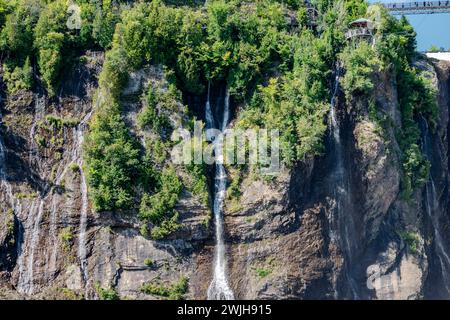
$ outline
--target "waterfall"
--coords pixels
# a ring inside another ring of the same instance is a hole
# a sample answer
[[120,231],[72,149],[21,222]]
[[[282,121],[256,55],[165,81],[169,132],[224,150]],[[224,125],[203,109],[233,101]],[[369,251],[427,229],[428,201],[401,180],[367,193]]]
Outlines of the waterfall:
[[210,100],[210,82],[208,85],[208,94],[205,109],[206,127],[206,129],[211,129],[215,127],[214,123],[214,118],[211,107]]
[[[44,198],[40,196],[31,202],[24,230],[23,238],[19,239],[18,252],[18,263],[19,269],[18,292],[26,294],[34,294],[34,276],[35,254],[36,248],[39,242],[40,228],[43,218],[45,203],[51,196],[49,236],[55,244],[58,240],[57,229],[57,204],[57,196],[49,191]],[[71,163],[77,163],[80,169],[80,188],[81,198],[80,221],[78,256],[80,263],[80,267],[84,280],[87,281],[86,258],[86,242],[85,237],[87,226],[88,204],[88,199],[86,178],[82,169],[81,149],[83,140],[83,135],[86,125],[92,114],[92,110],[83,119],[80,123],[73,131],[73,148],[69,158]],[[30,132],[30,136],[32,143],[30,153],[30,164],[36,163],[37,147],[34,137],[38,121],[43,118],[45,107],[44,98],[36,98],[36,103],[35,120]],[[47,275],[56,269],[58,247],[54,245],[50,257],[47,261]],[[55,185],[59,185],[66,174],[69,168],[67,161],[61,161],[54,182]]]
[[[19,242],[18,249],[19,257],[18,261],[19,269],[18,292],[26,294],[34,294],[34,258],[37,245],[39,241],[40,227],[42,221],[44,209],[44,200],[39,194],[32,202],[26,218],[27,225],[23,231],[25,233],[23,239]],[[35,163],[39,172],[40,169],[39,161],[37,161],[38,147],[35,140],[36,128],[40,120],[43,119],[45,112],[45,96],[37,94],[35,96],[35,109],[34,120],[30,132],[30,141],[29,160],[30,166],[31,168]],[[26,256],[23,247],[24,243],[29,244],[27,248],[28,250]]]
[[[335,73],[334,86],[330,102],[329,121],[330,132],[332,136],[334,161],[332,180],[334,196],[336,200],[336,212],[330,219],[330,241],[336,242],[339,238],[341,248],[345,257],[345,275],[354,299],[358,297],[357,290],[357,286],[348,269],[352,264],[352,258],[356,241],[354,238],[355,228],[351,210],[352,203],[351,196],[349,192],[349,182],[345,172],[344,158],[341,134],[336,109],[336,100],[339,90],[341,71],[341,67],[337,63]],[[337,288],[335,288],[335,298],[338,298]]]
[[[84,138],[83,134],[86,128],[86,125],[92,114],[91,110],[82,120],[78,126],[74,128],[72,136],[73,144],[72,152],[70,156],[70,162],[78,164],[80,176],[80,184],[81,204],[80,213],[79,236],[78,257],[80,261],[80,269],[81,269],[84,281],[86,282],[88,277],[86,267],[87,263],[86,258],[86,242],[85,237],[87,226],[88,202],[88,193],[86,180],[84,172],[82,169],[81,149]],[[57,197],[53,195],[50,217],[50,236],[54,242],[58,241],[56,233],[57,229],[56,225],[57,221]],[[59,185],[66,174],[70,166],[60,166],[57,172],[55,181],[55,185]],[[58,247],[54,245],[49,263],[49,271],[56,270],[56,264]],[[61,171],[61,167],[64,169]]]
[[230,100],[230,96],[229,91],[227,88],[225,94],[224,106],[223,115],[223,119],[221,129],[222,132],[226,132],[225,131],[228,125],[230,114],[229,106]]
[[[6,192],[6,197],[7,195],[9,201],[12,208],[14,208],[14,199],[12,190],[12,186],[8,183],[6,173],[6,148],[5,148],[2,136],[0,134],[0,185]],[[0,126],[2,122],[2,115],[0,112]]]
[[86,234],[87,227],[88,203],[88,193],[86,179],[82,169],[82,162],[80,159],[78,163],[80,167],[81,183],[81,192],[82,202],[80,216],[79,239],[78,253],[78,257],[80,261],[80,269],[81,269],[84,282],[86,283],[88,279],[87,264]]
[[[53,243],[57,243],[58,241],[57,229],[58,211],[57,196],[53,193],[52,199],[50,215],[49,237]],[[57,258],[58,246],[54,245],[51,251],[50,258],[48,261],[47,278],[53,276],[56,271]],[[55,180],[55,185],[59,185],[66,171],[65,168],[62,173],[57,173],[57,176]],[[61,165],[58,170],[58,172],[60,171]]]
[[425,205],[426,212],[432,224],[434,236],[434,241],[435,251],[437,255],[439,262],[444,286],[447,293],[450,294],[450,280],[449,276],[450,268],[450,258],[446,252],[443,242],[441,232],[439,228],[438,214],[439,212],[439,202],[437,198],[434,181],[431,176],[425,188],[425,195],[426,193],[425,201],[426,207]]
[[[214,263],[213,279],[208,289],[208,300],[230,300],[234,299],[234,295],[228,283],[227,276],[227,263],[225,253],[223,218],[223,206],[226,192],[227,178],[225,168],[222,161],[218,161],[218,158],[222,157],[222,150],[221,143],[214,142],[216,146],[215,150],[216,154],[215,173],[215,184],[213,210],[215,226],[215,233],[216,239]],[[214,119],[210,103],[210,86],[208,86],[208,96],[205,108],[206,110],[206,125],[207,129],[214,128]],[[229,93],[226,89],[222,122],[220,127],[223,133],[228,125],[229,117]]]
[[81,152],[84,139],[84,134],[88,122],[92,116],[93,110],[91,110],[83,119],[77,127],[75,131],[76,140],[76,147],[74,148],[73,161],[77,163],[79,168],[80,178],[81,205],[79,231],[78,254],[78,258],[80,262],[80,270],[81,270],[84,282],[87,283],[88,279],[87,262],[86,235],[88,220],[88,189],[86,179],[83,168],[83,164]]
[[29,152],[29,160],[31,168],[34,162],[35,162],[38,167],[38,169],[40,168],[39,163],[38,161],[35,161],[38,151],[38,147],[36,142],[35,140],[36,128],[40,120],[42,120],[44,116],[45,112],[45,96],[39,96],[39,94],[35,94],[35,111],[34,120],[30,131],[29,140],[31,144]]
[[[450,268],[450,258],[446,251],[441,233],[439,219],[439,214],[441,211],[433,177],[430,172],[430,177],[425,187],[425,210],[428,217],[430,219],[433,230],[435,252],[439,261],[443,283],[443,285],[447,293],[450,294],[450,280],[449,276]],[[431,154],[432,152],[429,140],[429,133],[428,124],[426,120],[422,117],[425,129],[423,141],[423,148],[427,158],[431,162],[432,159]]]
[[26,288],[25,293],[30,294],[34,293],[34,263],[35,263],[34,259],[36,247],[38,243],[39,239],[40,231],[40,226],[42,219],[44,208],[44,201],[42,198],[39,202],[37,213],[34,220],[32,228],[31,240],[30,247],[30,253],[28,257],[28,264],[24,279],[24,284],[25,282]]
[[[42,220],[44,209],[44,199],[39,199],[32,202],[29,213],[28,219],[30,222],[27,227],[24,242],[20,244],[21,248],[20,247],[19,268],[18,292],[30,295],[34,293],[34,266],[35,262],[34,259],[36,247],[39,241],[40,227]],[[29,244],[27,257],[24,254],[23,247],[22,247],[25,242]],[[27,258],[25,262],[25,257]]]
[[[52,197],[51,202],[49,236],[53,244],[58,242],[58,236],[57,232],[58,230],[57,226],[58,218],[58,198],[55,193],[55,189],[52,189],[52,192],[47,196]],[[58,246],[53,246],[52,251],[51,249],[50,257],[47,261],[47,278],[50,279],[54,276],[57,271],[57,260]],[[56,176],[54,180],[54,186],[59,186],[61,183],[68,169],[67,163],[64,161],[60,161],[56,172]]]

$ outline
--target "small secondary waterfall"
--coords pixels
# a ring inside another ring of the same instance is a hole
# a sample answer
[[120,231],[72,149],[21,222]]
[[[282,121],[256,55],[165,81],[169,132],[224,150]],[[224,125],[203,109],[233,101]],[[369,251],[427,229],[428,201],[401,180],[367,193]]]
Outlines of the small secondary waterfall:
[[[82,168],[83,163],[82,162],[81,151],[87,122],[91,119],[92,111],[90,111],[82,120],[79,125],[74,128],[72,136],[73,146],[69,159],[70,163],[78,165],[80,177],[80,188],[81,202],[80,213],[79,236],[78,257],[80,261],[80,269],[81,269],[84,281],[87,281],[86,260],[86,242],[85,237],[87,226],[88,202],[88,193],[87,184],[84,172]],[[58,241],[57,236],[57,197],[53,194],[50,218],[50,236],[54,242]],[[58,169],[55,181],[55,185],[58,186],[66,174],[69,168],[66,162],[66,166],[60,166]],[[56,264],[58,247],[54,245],[49,262],[49,272],[56,270]]]
[[[227,263],[225,253],[223,219],[223,205],[226,191],[227,177],[224,165],[218,159],[223,157],[220,143],[215,149],[216,155],[215,172],[215,184],[213,209],[215,226],[216,243],[215,250],[213,279],[208,289],[208,300],[230,300],[234,299],[234,295],[228,283],[227,276]],[[208,96],[205,108],[206,110],[206,125],[207,129],[214,128],[214,117],[211,109],[210,100],[210,89],[208,85]],[[226,90],[223,113],[223,118],[220,127],[223,133],[228,125],[229,117],[229,92]]]
[[[2,189],[6,191],[6,195],[9,201],[12,208],[14,208],[14,199],[11,185],[8,183],[6,173],[6,148],[2,137],[0,134],[0,185]],[[0,112],[0,125],[2,121],[2,115]]]
[[433,230],[434,236],[434,241],[435,251],[439,260],[443,282],[446,291],[450,296],[450,280],[449,276],[450,270],[450,258],[445,249],[442,238],[441,232],[439,226],[438,216],[439,210],[439,202],[437,198],[435,186],[434,181],[431,176],[426,186],[426,200],[425,198],[426,206],[426,211],[429,218],[432,223]]
[[35,163],[39,170],[40,169],[39,162],[35,161],[37,156],[38,151],[38,147],[35,139],[37,124],[43,119],[45,112],[45,96],[39,96],[39,94],[35,94],[35,112],[33,124],[32,124],[29,137],[30,138],[31,146],[29,152],[29,161],[31,167]]
[[[427,215],[431,222],[434,236],[434,243],[435,252],[439,261],[443,283],[442,283],[448,295],[450,295],[450,279],[449,275],[450,271],[450,258],[446,251],[440,227],[439,216],[440,212],[440,205],[432,173],[430,173],[430,177],[425,188],[425,210]],[[423,141],[423,145],[424,151],[428,159],[431,161],[431,154],[432,152],[429,140],[429,130],[427,121],[423,119],[425,129]]]
[[84,118],[76,128],[76,146],[73,159],[78,164],[80,175],[80,182],[81,201],[82,199],[80,214],[79,239],[78,250],[78,256],[80,263],[80,267],[84,281],[86,284],[88,279],[87,262],[86,235],[88,217],[88,189],[85,175],[83,169],[83,163],[81,154],[82,146],[84,139],[84,133],[86,129],[87,123],[93,114],[91,110]]
[[[34,260],[36,247],[39,241],[40,231],[40,227],[43,216],[45,202],[41,195],[37,195],[35,199],[31,200],[31,204],[26,219],[26,225],[23,237],[19,243],[18,249],[19,255],[18,261],[19,269],[19,278],[17,288],[18,292],[26,294],[34,294]],[[37,171],[40,171],[39,161],[37,161],[38,147],[35,139],[36,129],[39,121],[43,119],[45,112],[45,96],[37,94],[35,96],[35,112],[33,124],[30,131],[30,138],[31,144],[29,154],[29,159],[30,167],[36,166]],[[30,244],[27,247],[28,250],[26,256],[23,247],[24,243]]]
[[[335,189],[333,190],[336,201],[336,213],[330,219],[330,240],[336,242],[340,239],[340,246],[345,256],[345,275],[354,298],[358,298],[357,290],[357,286],[349,271],[349,266],[352,265],[352,257],[354,249],[356,245],[353,235],[355,230],[354,222],[351,213],[349,209],[352,205],[349,191],[349,182],[345,172],[344,158],[341,134],[339,123],[337,118],[336,105],[336,100],[339,90],[341,72],[341,68],[337,63],[335,73],[334,86],[330,103],[329,121],[330,131],[332,136],[334,160],[332,183]],[[338,291],[335,287],[335,298],[338,298]]]
[[[48,196],[51,197],[50,215],[49,236],[50,240],[52,244],[58,243],[58,203],[57,189],[53,188]],[[57,269],[57,256],[59,248],[57,245],[53,245],[49,253],[49,257],[47,261],[47,279],[52,279],[56,275]],[[53,183],[54,186],[59,187],[68,169],[67,163],[61,160],[56,172],[56,176]]]
[[[18,292],[29,295],[34,293],[34,280],[35,252],[40,239],[40,226],[43,220],[45,205],[46,201],[50,200],[49,231],[49,236],[55,244],[58,240],[57,227],[58,216],[57,211],[58,206],[57,195],[53,192],[44,192],[45,196],[41,195],[30,201],[30,206],[26,220],[26,224],[23,228],[23,235],[20,235],[18,250],[18,263],[19,269]],[[88,209],[88,194],[86,178],[82,169],[82,165],[81,150],[84,136],[83,135],[88,121],[92,115],[92,111],[85,116],[77,127],[73,129],[73,146],[72,151],[66,161],[62,160],[56,172],[56,176],[53,183],[56,187],[60,184],[70,167],[68,163],[75,163],[79,166],[81,203],[80,214],[78,256],[80,263],[80,268],[85,283],[88,277],[87,270],[86,236]],[[34,137],[36,133],[37,122],[41,120],[44,116],[45,108],[45,102],[44,98],[36,97],[36,106],[34,123],[31,129],[30,136],[32,143],[29,155],[30,165],[36,165],[39,171],[39,166],[37,156],[37,146]],[[58,246],[55,245],[49,252],[47,256],[47,278],[50,279],[57,268],[57,262]]]
[[37,245],[39,241],[40,231],[40,225],[42,221],[44,210],[44,199],[39,198],[33,201],[30,208],[28,218],[29,222],[25,231],[25,236],[24,243],[29,243],[28,251],[26,256],[22,247],[23,243],[20,244],[19,268],[19,279],[17,287],[18,288],[18,292],[26,294],[34,294],[34,275],[35,253]]

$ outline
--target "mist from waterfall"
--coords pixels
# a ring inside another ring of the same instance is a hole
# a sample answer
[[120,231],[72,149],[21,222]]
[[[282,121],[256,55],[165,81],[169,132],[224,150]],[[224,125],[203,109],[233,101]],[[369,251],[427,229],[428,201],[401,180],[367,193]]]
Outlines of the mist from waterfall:
[[[227,174],[221,158],[223,156],[222,145],[220,141],[212,141],[215,145],[215,174],[214,185],[215,183],[213,209],[216,241],[213,271],[213,278],[207,293],[209,300],[230,300],[234,299],[234,295],[229,285],[227,277],[227,264],[224,240],[223,213],[223,206],[226,193],[227,181]],[[222,120],[219,125],[223,133],[225,131],[229,120],[229,104],[230,96],[228,90],[226,91],[222,113]],[[205,108],[206,114],[206,129],[214,128],[214,118],[210,103],[210,86],[208,86],[208,95]]]

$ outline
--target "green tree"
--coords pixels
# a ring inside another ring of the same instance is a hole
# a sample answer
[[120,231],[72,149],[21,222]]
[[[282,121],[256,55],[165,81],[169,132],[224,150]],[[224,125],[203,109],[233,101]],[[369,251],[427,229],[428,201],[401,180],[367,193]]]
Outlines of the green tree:
[[134,204],[135,191],[133,185],[139,175],[140,164],[139,160],[140,148],[131,136],[127,128],[120,115],[117,107],[114,107],[97,111],[91,123],[89,135],[87,137],[84,147],[86,164],[88,171],[88,179],[94,210],[99,211],[122,209],[132,209]]
[[362,17],[366,14],[367,9],[368,5],[366,0],[346,0],[345,3],[347,13],[347,18],[349,22]]
[[33,80],[32,69],[29,58],[27,58],[23,66],[16,66],[12,71],[6,63],[4,66],[4,79],[7,85],[8,93],[13,94],[20,90],[30,90],[33,84]]
[[45,84],[48,91],[49,95],[54,95],[60,70],[62,66],[63,58],[61,55],[61,51],[64,45],[64,35],[60,33],[54,32],[50,32],[44,36],[46,37],[41,38],[39,44],[38,64],[41,72],[42,78]]
[[33,29],[39,19],[39,15],[41,8],[38,0],[31,0],[29,1],[21,0],[9,6],[0,3],[0,11],[7,14],[3,16],[4,26],[0,34],[0,46],[3,51],[6,51],[10,59],[12,59],[15,64],[20,65],[24,63],[25,59],[33,54],[33,44],[34,40]]
[[115,29],[116,24],[120,21],[120,12],[118,7],[110,0],[102,0],[100,6],[95,9],[92,25],[92,36],[96,43],[101,47],[108,50],[111,46]]

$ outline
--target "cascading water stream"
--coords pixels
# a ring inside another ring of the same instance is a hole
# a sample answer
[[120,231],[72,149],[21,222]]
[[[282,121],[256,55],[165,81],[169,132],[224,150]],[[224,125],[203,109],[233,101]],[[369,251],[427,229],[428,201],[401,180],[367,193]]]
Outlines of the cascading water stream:
[[[34,259],[36,247],[39,241],[40,227],[42,221],[44,210],[44,200],[39,194],[32,202],[26,220],[26,226],[23,232],[25,233],[19,244],[18,248],[19,256],[18,260],[19,270],[19,278],[17,288],[18,292],[25,294],[33,294],[34,290]],[[38,147],[35,139],[36,129],[39,122],[43,119],[45,112],[45,97],[37,94],[35,96],[35,112],[33,124],[30,131],[30,138],[31,144],[29,154],[29,159],[30,167],[36,166],[38,173],[40,170],[40,165],[38,160],[37,162]],[[24,243],[29,244],[27,248],[27,256],[23,247]]]
[[88,217],[88,191],[86,179],[83,169],[83,163],[81,155],[81,150],[84,139],[84,133],[88,122],[92,115],[92,110],[85,117],[77,127],[76,129],[77,143],[75,150],[73,159],[76,160],[79,168],[81,184],[80,185],[81,198],[82,202],[81,204],[80,219],[79,235],[78,256],[80,263],[80,267],[84,281],[86,284],[88,279],[87,264],[86,234],[87,227]]
[[39,94],[35,94],[35,111],[33,124],[32,124],[29,137],[30,138],[31,146],[29,152],[29,158],[30,166],[32,166],[34,162],[38,168],[39,170],[39,165],[38,161],[35,161],[37,157],[37,153],[38,147],[35,139],[37,124],[43,119],[45,112],[45,96],[39,96]]
[[[449,275],[450,271],[450,258],[446,251],[441,233],[439,220],[440,206],[438,197],[436,191],[434,180],[431,173],[425,188],[425,208],[427,215],[431,222],[433,230],[435,252],[439,261],[443,283],[446,292],[450,295],[450,279]],[[425,129],[423,141],[423,148],[427,157],[431,162],[431,149],[428,135],[429,132],[427,120],[423,119]]]
[[[86,180],[82,165],[81,151],[84,138],[84,133],[87,123],[91,117],[93,111],[90,111],[82,120],[79,125],[73,128],[73,148],[70,157],[70,162],[78,165],[80,177],[80,184],[81,204],[80,213],[79,236],[78,257],[80,261],[80,267],[84,281],[86,282],[88,277],[86,266],[86,242],[85,237],[87,226],[88,202],[88,193]],[[56,228],[57,216],[57,197],[53,195],[50,218],[50,235],[55,243],[57,240]],[[54,246],[49,263],[49,269],[51,271],[56,269],[56,264],[58,247]],[[55,185],[59,185],[66,174],[69,166],[62,166],[63,170],[58,169],[55,181]]]
[[[333,143],[334,163],[332,180],[334,187],[334,196],[336,200],[336,208],[337,214],[332,216],[330,220],[330,240],[336,242],[340,238],[340,246],[344,252],[346,259],[345,273],[354,299],[358,298],[356,282],[349,273],[348,266],[352,264],[352,258],[355,244],[355,241],[352,241],[355,227],[351,213],[349,209],[351,202],[349,191],[349,183],[345,174],[343,151],[340,128],[337,117],[336,106],[336,100],[339,90],[341,71],[341,67],[337,63],[335,73],[334,86],[330,102],[329,123]],[[338,298],[337,287],[335,293],[335,298]]]
[[[51,202],[50,213],[50,217],[49,236],[53,244],[58,242],[57,226],[58,218],[58,198],[54,192],[55,189],[53,189],[53,193],[47,195],[52,197]],[[50,256],[47,261],[47,279],[54,277],[57,271],[57,260],[58,246],[53,246],[53,247],[50,253]],[[60,185],[67,171],[67,166],[65,162],[61,161],[56,171],[56,176],[54,182],[55,187]]]
[[[44,198],[38,197],[31,202],[23,237],[19,240],[18,253],[19,276],[18,287],[18,292],[30,295],[34,293],[34,275],[35,253],[36,247],[39,241],[40,227],[43,217],[45,202],[50,197],[52,197],[50,216],[50,226],[49,228],[50,236],[56,244],[57,238],[57,197],[50,192]],[[81,148],[83,140],[83,134],[86,128],[86,125],[92,114],[92,110],[83,119],[73,132],[73,142],[74,144],[70,158],[70,162],[78,164],[79,168],[80,178],[81,207],[80,212],[80,223],[78,257],[80,261],[80,267],[84,281],[86,282],[88,278],[86,264],[86,237],[88,206],[88,199],[86,178],[82,169]],[[34,123],[31,129],[30,136],[32,142],[29,160],[31,164],[38,164],[37,157],[37,146],[34,138],[38,121],[42,120],[45,110],[45,102],[44,98],[36,97],[36,106]],[[54,181],[55,185],[59,185],[67,172],[69,166],[61,162]],[[47,267],[49,274],[56,269],[57,253],[57,246],[54,246],[49,259]]]
[[38,206],[37,213],[34,220],[33,225],[31,237],[31,242],[30,253],[28,259],[28,263],[26,275],[25,279],[25,283],[27,286],[27,290],[24,292],[31,295],[34,291],[34,263],[35,263],[34,259],[36,247],[39,240],[40,232],[40,223],[41,223],[44,210],[44,201],[45,200],[41,199]]
[[[213,279],[208,289],[208,300],[230,300],[234,299],[234,295],[228,283],[227,276],[227,263],[225,255],[224,233],[223,222],[223,207],[226,190],[227,181],[227,177],[223,162],[223,154],[221,142],[214,140],[215,146],[215,180],[214,201],[213,208],[215,227],[216,242],[215,249]],[[223,118],[220,126],[222,133],[225,131],[229,120],[229,92],[226,90],[223,113]],[[210,89],[208,85],[208,96],[205,108],[206,110],[206,125],[207,129],[214,128],[214,119],[210,103]]]
[[[0,187],[6,191],[6,195],[10,203],[11,208],[14,208],[14,199],[12,190],[12,186],[8,183],[6,173],[6,150],[2,136],[0,136]],[[0,112],[0,125],[2,122],[2,115]]]

